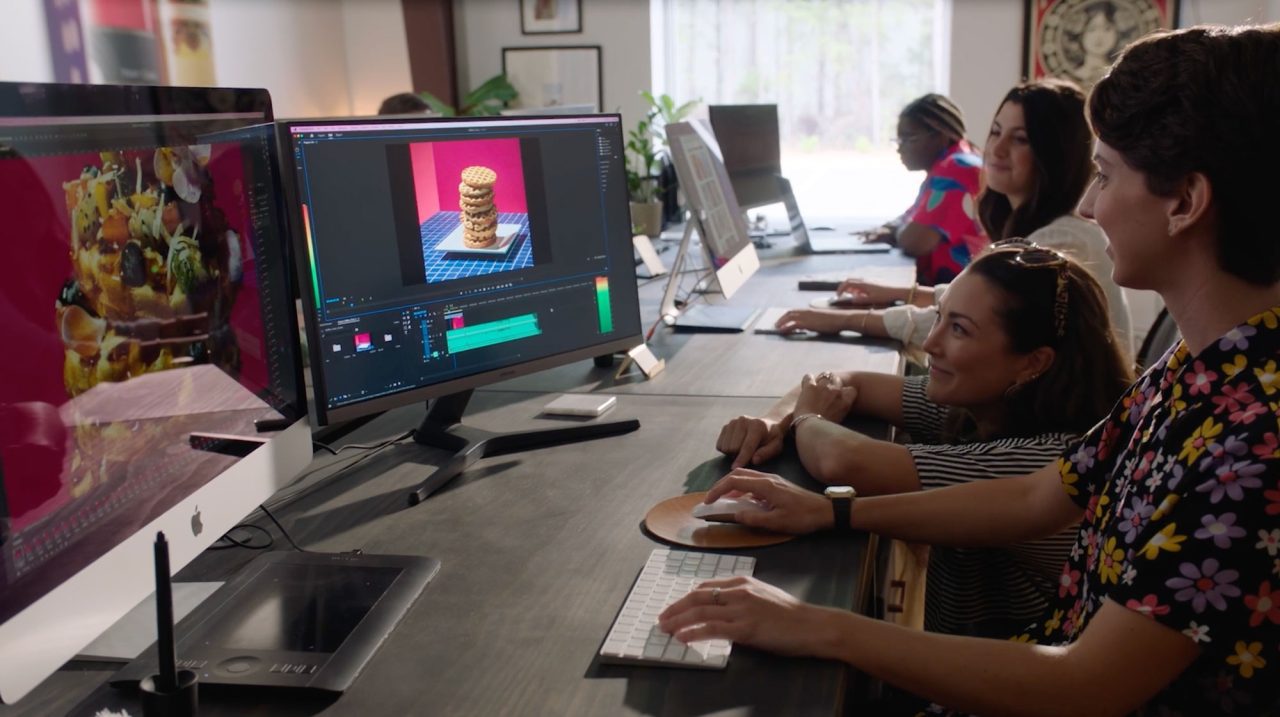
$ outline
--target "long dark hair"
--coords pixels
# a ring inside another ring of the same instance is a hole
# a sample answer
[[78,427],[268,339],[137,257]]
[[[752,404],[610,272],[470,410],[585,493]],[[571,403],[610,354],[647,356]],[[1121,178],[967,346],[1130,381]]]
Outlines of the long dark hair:
[[1091,175],[1092,136],[1085,114],[1085,96],[1078,86],[1066,80],[1046,79],[1017,85],[1007,93],[996,111],[1011,101],[1022,108],[1026,130],[1034,160],[1034,184],[1025,202],[1015,210],[1006,195],[986,188],[979,200],[979,218],[992,242],[1012,237],[1025,237],[1061,216],[1072,213],[1082,198]]
[[[1052,365],[1040,375],[1006,395],[1003,422],[999,437],[1024,437],[1050,433],[1083,434],[1109,413],[1133,378],[1127,353],[1118,345],[1109,318],[1105,294],[1092,274],[1075,260],[1052,251],[1059,260],[1052,265],[1028,264],[1018,258],[1024,251],[1046,253],[1052,250],[1026,245],[1007,247],[993,247],[969,264],[965,272],[981,276],[1002,294],[998,314],[1012,351],[1023,355],[1045,346],[1056,349]],[[953,438],[976,438],[976,425],[964,410],[953,410],[948,426]],[[1064,279],[1063,312],[1055,313],[1059,298],[1059,275]]]

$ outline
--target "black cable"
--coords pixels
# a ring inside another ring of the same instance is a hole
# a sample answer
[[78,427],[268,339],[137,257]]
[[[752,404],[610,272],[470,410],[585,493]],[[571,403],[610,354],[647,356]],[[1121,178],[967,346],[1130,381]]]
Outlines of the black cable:
[[[251,523],[244,523],[234,526],[209,546],[208,550],[224,550],[236,547],[253,550],[266,550],[273,546],[274,541],[268,530]],[[253,543],[251,539],[242,540],[235,538],[231,533],[236,530],[257,531],[265,537],[266,543]]]
[[269,519],[274,523],[288,543],[297,551],[302,552],[312,552],[299,547],[283,526],[267,508],[264,504],[259,507]]
[[[391,438],[387,439],[380,443],[371,445],[366,444],[360,446],[369,452],[356,456],[354,460],[336,469],[331,477],[335,477],[376,455],[383,449],[389,446],[402,441],[412,435],[414,431],[410,430]],[[331,468],[333,464],[326,464],[303,472],[293,479],[285,488],[296,485],[304,479],[318,472]],[[293,500],[312,486],[308,486],[274,500],[271,505],[277,508]]]
[[347,444],[335,449],[329,445],[313,440],[312,443],[313,447],[327,451],[333,455],[337,455],[342,452],[351,449],[372,449],[381,447],[385,442],[372,443],[368,444]]

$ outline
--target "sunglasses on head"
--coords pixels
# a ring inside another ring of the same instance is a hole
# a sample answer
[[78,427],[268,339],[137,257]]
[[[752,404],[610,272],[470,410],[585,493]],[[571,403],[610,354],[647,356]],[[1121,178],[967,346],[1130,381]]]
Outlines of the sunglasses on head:
[[1065,334],[1068,301],[1067,280],[1065,268],[1068,262],[1067,257],[1055,250],[1041,246],[1022,238],[1011,238],[992,243],[990,248],[995,252],[1014,254],[1011,261],[1018,265],[1033,268],[1051,268],[1056,270],[1056,285],[1053,311],[1056,337],[1061,339]]

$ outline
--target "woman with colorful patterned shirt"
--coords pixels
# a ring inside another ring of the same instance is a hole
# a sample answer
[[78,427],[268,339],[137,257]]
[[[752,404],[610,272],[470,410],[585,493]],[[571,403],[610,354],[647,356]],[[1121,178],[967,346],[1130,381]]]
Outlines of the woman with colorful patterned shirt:
[[[1098,173],[1079,209],[1107,232],[1117,284],[1160,292],[1184,339],[1137,381],[1107,418],[1053,464],[1026,476],[977,482],[929,492],[857,499],[849,526],[908,540],[947,545],[997,545],[1042,535],[1085,518],[1059,581],[1058,602],[1044,619],[1008,641],[931,635],[839,611],[807,605],[756,579],[710,580],[662,613],[660,626],[685,641],[722,637],[774,651],[839,659],[933,703],[923,714],[1280,714],[1280,578],[1280,243],[1276,236],[1268,168],[1280,163],[1280,145],[1273,132],[1280,101],[1280,24],[1260,27],[1199,27],[1147,36],[1129,46],[1089,97]],[[772,476],[738,469],[709,491],[709,501],[732,489],[756,494],[771,503],[771,511],[741,516],[741,523],[805,533],[833,526],[831,501]]]
[[929,286],[952,280],[987,243],[977,210],[977,197],[980,191],[981,155],[964,139],[965,127],[961,111],[949,98],[935,94],[928,94],[909,103],[900,114],[897,129],[898,152],[904,166],[911,171],[928,170],[916,200],[905,213],[882,230],[884,239],[891,237],[905,253],[916,258],[918,283]]

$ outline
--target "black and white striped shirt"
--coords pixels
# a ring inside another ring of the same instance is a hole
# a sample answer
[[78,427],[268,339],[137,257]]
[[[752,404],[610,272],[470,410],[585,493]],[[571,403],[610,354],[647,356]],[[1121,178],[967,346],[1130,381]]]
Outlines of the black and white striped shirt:
[[[1050,595],[1057,590],[1059,576],[1077,535],[1075,527],[1050,537],[999,548],[966,549],[932,546],[926,581],[925,629],[937,632],[1007,637],[1011,625],[1020,626],[1044,616]],[[910,377],[905,380],[902,396],[904,427],[914,442],[906,446],[914,462],[923,489],[927,490],[989,478],[1024,475],[1036,471],[1058,458],[1074,437],[1068,434],[1050,433],[1028,438],[1007,438],[984,442],[942,444],[944,423],[949,409],[926,398],[927,377]]]

